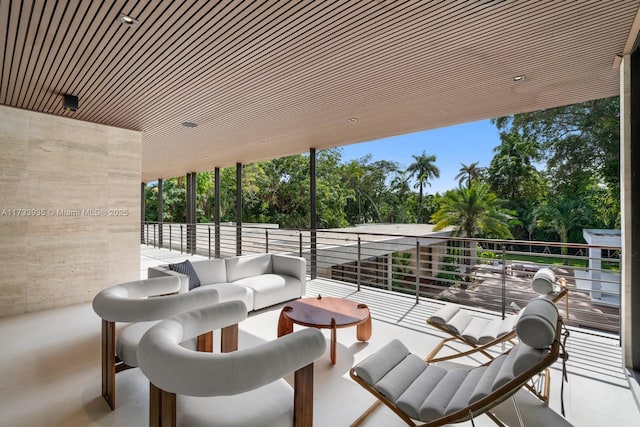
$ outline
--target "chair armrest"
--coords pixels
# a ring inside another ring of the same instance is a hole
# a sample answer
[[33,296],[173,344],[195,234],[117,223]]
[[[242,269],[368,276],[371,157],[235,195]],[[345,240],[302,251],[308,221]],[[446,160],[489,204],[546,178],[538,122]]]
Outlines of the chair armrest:
[[177,316],[157,324],[145,334],[138,348],[138,358],[141,369],[154,385],[161,389],[172,393],[195,396],[220,396],[236,394],[252,390],[275,381],[312,363],[326,351],[326,341],[321,331],[312,328],[301,330],[261,345],[230,353],[206,353],[192,351],[178,345],[183,336]]
[[[102,319],[115,322],[138,322],[160,320],[179,313],[218,304],[220,299],[218,291],[214,288],[201,291],[197,293],[174,294],[153,298],[141,298],[139,292],[132,297],[126,290],[130,287],[135,286],[137,282],[132,282],[106,289],[97,294],[93,301],[93,309]],[[173,277],[166,277],[146,280],[141,282],[159,281],[172,282],[177,287],[179,283],[178,279]],[[164,287],[154,287],[155,290],[162,289],[161,293],[171,292]],[[144,287],[145,283],[136,286]],[[156,295],[155,291],[150,295]]]
[[148,269],[148,278],[165,277],[169,276],[172,277],[176,277],[180,280],[180,284],[179,293],[185,293],[189,291],[189,277],[186,275],[169,269],[167,265],[160,265],[162,266],[150,267]]

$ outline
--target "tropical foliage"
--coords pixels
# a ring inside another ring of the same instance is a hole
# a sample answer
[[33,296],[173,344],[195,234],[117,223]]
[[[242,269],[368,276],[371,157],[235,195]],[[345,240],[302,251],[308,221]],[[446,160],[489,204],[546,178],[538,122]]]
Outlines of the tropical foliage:
[[[608,98],[574,105],[495,119],[500,138],[489,164],[483,167],[478,162],[462,163],[457,176],[459,186],[442,194],[429,194],[428,189],[440,173],[436,156],[425,152],[413,156],[408,166],[385,160],[375,160],[371,155],[343,162],[341,148],[317,151],[316,174],[318,227],[333,228],[365,223],[434,223],[436,228],[451,227],[457,235],[569,242],[582,242],[582,228],[616,228],[620,226],[619,127],[618,98]],[[308,228],[310,224],[309,156],[304,154],[242,166],[242,222],[275,223],[284,228]],[[176,177],[163,181],[163,221],[168,222],[185,222],[185,177]],[[212,222],[214,218],[215,194],[214,172],[200,172],[197,177],[197,222]],[[236,171],[234,167],[220,170],[220,218],[222,222],[236,221]],[[157,221],[157,185],[153,183],[146,187],[146,220]]]

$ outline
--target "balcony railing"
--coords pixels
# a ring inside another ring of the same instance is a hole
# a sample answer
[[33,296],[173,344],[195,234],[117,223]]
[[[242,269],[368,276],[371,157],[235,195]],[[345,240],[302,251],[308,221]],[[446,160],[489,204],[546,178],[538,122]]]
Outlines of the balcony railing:
[[419,236],[359,232],[351,230],[296,230],[245,224],[240,228],[233,225],[158,223],[148,222],[143,225],[143,243],[187,254],[195,254],[211,258],[220,258],[238,254],[273,253],[291,254],[307,258],[308,275],[349,283],[356,287],[377,288],[410,294],[419,302],[421,297],[459,303],[482,310],[489,310],[504,314],[523,306],[535,295],[529,286],[532,275],[541,267],[550,267],[558,278],[565,278],[570,288],[568,301],[560,301],[559,306],[568,324],[600,334],[620,336],[620,247],[526,241],[457,238],[443,232]]

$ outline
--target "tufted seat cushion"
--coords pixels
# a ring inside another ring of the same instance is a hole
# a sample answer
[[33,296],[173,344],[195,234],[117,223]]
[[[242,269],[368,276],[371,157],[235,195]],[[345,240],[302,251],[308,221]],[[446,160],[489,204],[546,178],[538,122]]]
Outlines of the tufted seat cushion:
[[430,322],[444,326],[452,333],[463,337],[469,341],[477,345],[482,345],[490,342],[511,332],[519,318],[518,314],[509,315],[502,319],[494,319],[490,320],[473,316],[459,306],[454,304],[447,304],[430,317]]

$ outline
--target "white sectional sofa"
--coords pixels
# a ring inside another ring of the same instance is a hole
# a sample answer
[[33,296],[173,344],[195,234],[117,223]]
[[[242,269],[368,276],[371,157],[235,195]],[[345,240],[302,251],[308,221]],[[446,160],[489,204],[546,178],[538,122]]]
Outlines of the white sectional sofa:
[[[190,262],[201,284],[190,292],[196,292],[200,289],[214,287],[218,290],[220,297],[220,302],[239,300],[243,301],[247,307],[248,311],[256,310],[303,296],[306,291],[306,262],[305,258],[269,253],[265,254],[238,256],[225,258]],[[149,278],[171,275],[180,278],[181,284],[180,293],[190,291],[189,276],[170,269],[169,265],[162,265],[157,267],[149,267],[148,272]]]

